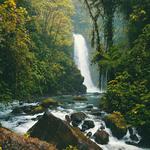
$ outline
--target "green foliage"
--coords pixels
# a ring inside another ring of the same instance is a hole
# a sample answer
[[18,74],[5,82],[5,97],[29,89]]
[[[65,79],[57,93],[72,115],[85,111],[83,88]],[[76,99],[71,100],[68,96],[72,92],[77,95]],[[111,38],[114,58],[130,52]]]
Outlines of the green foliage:
[[17,99],[24,98],[22,99],[30,98],[35,96],[48,94],[50,95],[54,94],[80,92],[78,91],[85,92],[85,87],[81,84],[83,83],[83,79],[80,74],[72,60],[71,56],[72,42],[72,22],[71,18],[73,13],[73,8],[72,4],[70,0],[59,0],[55,1],[35,0],[27,1],[23,0],[19,1],[10,0],[6,0],[0,3],[0,70],[0,100],[13,98]]
[[[116,70],[119,70],[119,72],[115,72],[115,78],[108,83],[108,90],[104,97],[103,97],[101,101],[101,105],[105,110],[110,112],[117,111],[121,112],[125,117],[125,118],[128,122],[130,124],[137,127],[140,126],[149,126],[150,124],[149,119],[150,121],[150,92],[149,94],[150,88],[150,79],[149,75],[150,71],[150,53],[149,49],[150,37],[150,25],[148,25],[144,28],[143,32],[139,37],[134,43],[134,45],[132,49],[128,50],[128,53],[126,53],[126,62],[123,58],[120,65],[117,66]],[[119,66],[123,66],[122,68]]]
[[142,32],[142,31],[145,26],[145,25],[150,23],[150,18],[149,20],[150,14],[150,5],[149,0],[131,0],[133,1],[129,0],[121,0],[121,11],[125,14],[126,18],[127,19],[129,23],[128,24],[128,35],[130,46],[133,46],[133,43],[138,37]]
[[111,122],[115,124],[118,128],[124,129],[125,128],[126,130],[127,126],[127,125],[123,115],[119,112],[113,112],[113,113],[107,116],[106,115],[106,119],[110,120]]
[[65,150],[78,150],[77,147],[69,145]]

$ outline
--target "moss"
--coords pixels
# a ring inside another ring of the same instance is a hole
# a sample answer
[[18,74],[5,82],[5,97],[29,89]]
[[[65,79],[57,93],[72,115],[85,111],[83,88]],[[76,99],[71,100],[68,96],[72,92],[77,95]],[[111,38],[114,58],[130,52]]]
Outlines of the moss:
[[67,147],[65,147],[67,148],[63,150],[78,150],[77,147],[70,145]]
[[72,98],[74,99],[72,100],[79,101],[87,101],[87,98],[84,96],[76,96]]
[[119,139],[123,138],[126,134],[127,132],[127,127],[128,127],[126,122],[123,116],[120,112],[113,112],[113,113],[105,117],[104,120],[107,127],[111,129],[112,133],[112,135],[118,138]]
[[30,133],[28,132],[24,134],[25,139],[26,138],[29,138],[30,137]]
[[41,113],[45,111],[45,108],[42,106],[40,105],[36,107],[32,110],[32,113],[36,114],[37,113]]
[[51,98],[46,98],[48,99],[44,99],[41,104],[43,107],[48,107],[52,105],[53,106],[57,106],[58,104],[59,103],[55,100]]
[[120,112],[113,112],[113,113],[107,116],[106,119],[109,120],[113,123],[119,128],[122,129],[126,129],[127,127],[126,121],[125,120],[123,116]]

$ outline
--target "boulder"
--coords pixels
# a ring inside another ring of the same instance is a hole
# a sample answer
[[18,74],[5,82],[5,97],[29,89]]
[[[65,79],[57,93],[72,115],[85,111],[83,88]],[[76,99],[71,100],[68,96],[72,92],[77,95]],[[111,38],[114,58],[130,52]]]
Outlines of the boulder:
[[131,136],[130,134],[130,139],[136,142],[140,141],[139,140],[138,136],[136,134],[132,134]]
[[35,114],[42,113],[47,109],[44,107],[39,105],[35,107],[31,112],[31,114]]
[[88,130],[88,126],[86,125],[82,125],[82,127],[81,131],[84,132],[87,130]]
[[12,111],[13,114],[18,114],[22,113],[31,114],[31,112],[38,106],[34,106],[30,105],[28,106],[19,106],[15,107]]
[[89,139],[81,132],[79,128],[75,128],[70,126],[66,121],[62,121],[62,120],[56,117],[49,112],[47,111],[39,121],[28,131],[31,137],[36,137],[42,140],[46,141],[50,143],[55,143],[56,147],[59,149],[63,149],[70,145],[75,146],[80,150],[82,146],[83,147],[86,149],[84,150],[100,150],[102,149]]
[[5,128],[0,128],[0,149],[7,150],[29,150],[27,149],[32,150],[56,150],[56,147],[53,145],[43,141],[41,141],[36,138],[32,138],[18,135],[9,130]]
[[41,103],[40,105],[45,108],[48,108],[50,106],[58,106],[59,103],[55,100],[51,98],[46,98],[48,99],[44,99]]
[[[79,123],[73,121],[72,124],[73,127],[78,127]],[[83,132],[84,132],[84,131],[83,130]]]
[[72,114],[71,113],[71,117],[72,125],[76,127],[77,126],[86,118],[86,115],[82,112],[77,112]]
[[13,109],[11,113],[16,114],[18,114],[23,113],[23,109],[20,107],[17,107],[13,108]]
[[109,135],[106,131],[102,130],[97,130],[97,131],[94,135],[95,141],[99,144],[103,144],[101,145],[108,144],[109,140]]
[[101,116],[102,114],[102,112],[98,109],[95,109],[91,110],[91,115],[97,116]]
[[112,133],[112,135],[118,138],[119,139],[123,138],[126,134],[127,132],[127,125],[122,115],[118,112],[113,112],[112,114],[105,116],[104,120],[107,127],[111,129]]
[[82,129],[88,130],[88,129],[96,127],[95,126],[95,125],[93,121],[91,120],[85,120],[82,126]]
[[71,121],[71,119],[69,115],[67,115],[66,114],[65,119],[69,124]]
[[139,143],[138,144],[138,145],[143,147],[150,148],[150,124],[147,123],[147,124],[142,125],[138,127],[137,128],[138,133],[141,137],[141,139]]
[[76,96],[72,98],[74,99],[72,100],[79,101],[87,101],[87,98],[84,96]]
[[128,128],[130,135],[130,139],[133,141],[138,142],[139,140],[139,139],[135,131],[136,130],[130,127]]

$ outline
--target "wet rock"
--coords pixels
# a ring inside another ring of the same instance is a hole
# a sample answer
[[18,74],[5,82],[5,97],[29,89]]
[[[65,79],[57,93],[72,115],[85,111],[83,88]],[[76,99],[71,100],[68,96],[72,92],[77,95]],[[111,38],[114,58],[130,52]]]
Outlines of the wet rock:
[[23,101],[19,101],[19,105],[23,105]]
[[[79,123],[75,122],[74,120],[72,123],[73,128],[74,127],[78,127]],[[83,132],[84,132],[84,131],[83,130]]]
[[79,125],[86,117],[86,115],[82,112],[79,112],[71,114],[71,117],[72,123],[77,124]]
[[105,127],[103,123],[101,123],[100,129],[103,130],[105,129]]
[[46,108],[42,106],[38,105],[40,106],[36,106],[31,112],[31,114],[35,114],[42,113],[47,110],[46,109]]
[[139,140],[138,136],[135,134],[131,135],[130,134],[130,139],[136,142],[140,141]]
[[134,130],[132,130],[134,129],[130,127],[128,128],[130,135],[130,139],[136,142],[140,141],[139,140],[139,139]]
[[87,101],[87,98],[84,96],[76,96],[72,98],[74,99],[72,100],[79,101]]
[[36,109],[36,106],[28,105],[30,106],[21,106],[15,107],[12,111],[13,114],[19,114],[23,113],[30,114],[35,107]]
[[131,136],[132,135],[134,134],[133,129],[132,127],[129,127],[128,130]]
[[90,104],[86,106],[86,109],[91,110],[93,108],[93,104]]
[[41,103],[40,105],[45,108],[48,108],[50,106],[58,106],[59,103],[55,100],[51,98],[46,98],[48,99],[44,99]]
[[28,132],[29,132],[31,137],[36,137],[42,140],[44,140],[50,143],[55,143],[57,148],[59,149],[63,149],[67,147],[68,145],[77,146],[77,148],[80,150],[80,149],[84,150],[80,147],[85,147],[85,150],[100,150],[102,149],[84,135],[80,130],[79,128],[75,128],[70,126],[67,122],[53,116],[50,112],[46,112],[43,116]]
[[71,121],[71,119],[69,115],[67,115],[66,114],[65,119],[69,124]]
[[103,144],[101,145],[108,144],[109,140],[109,135],[106,131],[102,130],[97,130],[97,131],[94,135],[95,141],[99,144]]
[[54,145],[47,143],[43,141],[41,141],[36,138],[32,138],[28,137],[29,138],[22,136],[20,136],[5,128],[0,128],[0,148],[4,150],[29,150],[27,149],[32,150],[56,150],[56,147]]
[[23,113],[23,109],[20,107],[15,107],[12,111],[13,114],[18,114]]
[[85,135],[90,138],[92,136],[92,132],[89,132]]
[[93,109],[92,111],[91,109],[91,114],[95,116],[101,116],[102,114],[102,112],[101,111],[97,109]]
[[81,131],[84,132],[87,130],[88,130],[88,126],[86,125],[82,125],[82,127]]
[[82,130],[84,128],[86,130],[91,129],[89,128],[94,128],[95,126],[94,122],[91,120],[85,120],[82,126]]
[[111,129],[113,136],[117,137],[119,139],[123,138],[126,134],[127,132],[127,125],[122,115],[118,112],[114,112],[111,114],[106,116],[104,119],[106,126]]

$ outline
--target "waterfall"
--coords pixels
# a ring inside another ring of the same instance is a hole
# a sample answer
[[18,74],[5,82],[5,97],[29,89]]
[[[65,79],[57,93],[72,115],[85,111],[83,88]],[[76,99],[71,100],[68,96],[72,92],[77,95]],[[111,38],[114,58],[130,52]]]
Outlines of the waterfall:
[[100,92],[99,88],[96,87],[93,82],[91,76],[90,72],[89,65],[88,50],[86,42],[84,38],[81,34],[75,34],[73,35],[74,39],[74,59],[75,63],[80,71],[81,71],[81,74],[84,78],[84,83],[83,83],[87,88],[87,93],[100,93]]

